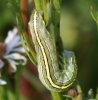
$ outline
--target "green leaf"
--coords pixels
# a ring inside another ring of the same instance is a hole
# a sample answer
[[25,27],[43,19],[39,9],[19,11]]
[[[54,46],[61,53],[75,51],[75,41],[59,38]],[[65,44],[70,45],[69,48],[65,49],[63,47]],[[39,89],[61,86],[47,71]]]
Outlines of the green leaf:
[[94,10],[92,6],[90,6],[91,10],[90,12],[92,17],[95,21],[98,25],[98,11]]

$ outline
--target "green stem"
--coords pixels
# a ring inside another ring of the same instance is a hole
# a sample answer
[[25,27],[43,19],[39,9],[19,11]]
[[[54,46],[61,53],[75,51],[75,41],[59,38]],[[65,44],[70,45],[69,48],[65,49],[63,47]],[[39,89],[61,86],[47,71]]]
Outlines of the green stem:
[[78,92],[78,93],[82,93],[82,90],[79,84],[78,80],[76,80],[76,85]]
[[52,99],[53,100],[63,100],[60,93],[59,92],[55,92],[51,91]]
[[53,0],[53,4],[57,12],[60,12],[61,4],[61,0]]
[[4,99],[9,100],[8,95],[8,89],[7,85],[3,86],[2,85],[4,92],[3,90],[4,94],[3,98],[6,98]]
[[[59,41],[60,38],[60,32],[59,29],[60,29],[60,27],[58,27],[58,24],[60,24],[60,11],[58,11],[58,9],[55,9],[55,7],[54,6],[59,2],[59,0],[50,0],[51,4],[52,4],[52,9],[50,10],[51,12],[50,13],[51,13],[50,19],[51,18],[51,24],[49,24],[48,28],[49,28],[50,32],[49,32],[51,35],[55,43],[57,43],[57,41]],[[52,100],[63,100],[63,98],[59,92],[53,92],[53,91],[50,91],[52,96]],[[49,18],[49,15],[48,15],[48,18]],[[53,2],[54,2],[54,5]],[[58,8],[58,5],[57,5]],[[55,2],[54,2],[55,1]],[[59,7],[60,8],[60,7]],[[60,49],[60,48],[59,48]]]
[[48,22],[47,11],[47,4],[46,0],[41,0],[42,2],[42,7],[44,14],[44,19],[46,23]]
[[20,100],[19,89],[20,91],[20,86],[19,81],[20,83],[19,78],[20,80],[20,75],[19,71],[17,71],[15,77],[15,98],[16,100]]
[[41,0],[34,0],[35,5],[36,9],[37,10],[41,10]]
[[[35,65],[37,65],[36,55],[34,49],[31,44],[30,41],[30,40],[25,29],[23,22],[22,17],[20,12],[16,13],[17,22],[20,33],[22,41],[22,43],[26,51],[26,52],[33,63]],[[26,46],[29,48],[29,51],[27,51]],[[24,44],[24,42],[25,42],[25,43]]]

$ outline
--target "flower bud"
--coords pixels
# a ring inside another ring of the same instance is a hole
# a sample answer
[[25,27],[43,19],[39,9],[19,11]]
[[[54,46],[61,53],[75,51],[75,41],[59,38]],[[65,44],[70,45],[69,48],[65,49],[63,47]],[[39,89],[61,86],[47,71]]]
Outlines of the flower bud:
[[73,98],[75,98],[77,95],[78,94],[76,88],[70,88],[68,92],[69,96]]

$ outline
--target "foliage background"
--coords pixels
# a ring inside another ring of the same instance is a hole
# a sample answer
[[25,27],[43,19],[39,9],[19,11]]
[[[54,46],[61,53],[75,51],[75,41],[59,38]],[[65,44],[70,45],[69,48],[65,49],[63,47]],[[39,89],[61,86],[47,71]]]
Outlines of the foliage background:
[[[89,89],[93,88],[92,89],[96,92],[96,88],[98,83],[98,35],[97,26],[95,22],[91,16],[90,11],[90,5],[91,5],[96,9],[98,9],[98,0],[62,0],[61,20],[60,27],[60,32],[64,45],[65,49],[69,50],[73,50],[75,52],[76,56],[78,69],[78,73],[77,78],[79,82],[84,94],[86,95]],[[38,80],[38,75],[36,67],[33,66],[30,61],[29,61],[26,67],[22,68],[28,71],[30,72],[27,74],[27,72],[26,71],[22,71],[21,79],[24,83],[20,91],[21,94],[24,95],[31,100],[39,100],[39,98],[43,100],[50,100],[49,97],[49,91],[46,90],[43,85],[39,86],[41,87],[43,91],[41,95],[40,92],[38,92],[34,86],[34,84],[32,85],[31,79],[34,80],[32,79],[37,78]],[[4,39],[7,35],[8,30],[12,29],[13,27],[17,25],[16,23],[16,19],[14,13],[6,6],[7,2],[6,0],[0,0],[0,41],[4,41]],[[30,1],[32,0],[28,0],[28,19],[29,21],[29,17],[34,6],[33,2]],[[35,76],[36,77],[32,78],[31,72]],[[27,76],[29,75],[30,73],[30,76]],[[40,81],[39,82],[41,85]]]

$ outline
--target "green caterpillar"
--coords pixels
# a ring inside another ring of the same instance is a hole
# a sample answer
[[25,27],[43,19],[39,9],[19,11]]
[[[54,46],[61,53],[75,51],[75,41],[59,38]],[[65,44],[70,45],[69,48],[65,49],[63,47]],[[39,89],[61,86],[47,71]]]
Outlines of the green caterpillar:
[[34,11],[34,12],[31,16],[29,24],[30,29],[32,37],[33,43],[34,43],[37,56],[38,63],[38,67],[39,77],[41,81],[47,89],[48,89],[52,91],[60,92],[67,88],[68,87],[73,83],[76,77],[77,71],[77,66],[76,66],[74,53],[71,51],[65,51],[64,50],[63,55],[66,59],[66,63],[65,67],[66,67],[62,72],[59,68],[59,64],[58,63],[56,49],[54,45],[52,44],[54,44],[50,35],[46,29],[46,27],[43,19],[42,16],[39,11]]

